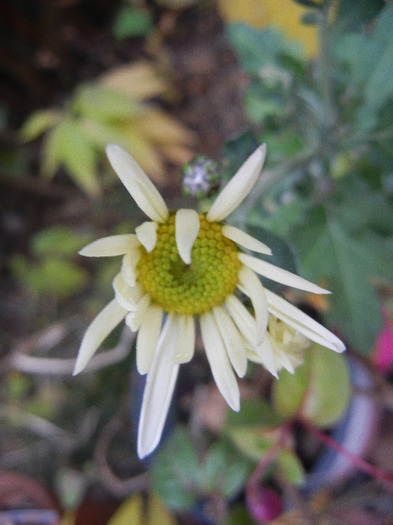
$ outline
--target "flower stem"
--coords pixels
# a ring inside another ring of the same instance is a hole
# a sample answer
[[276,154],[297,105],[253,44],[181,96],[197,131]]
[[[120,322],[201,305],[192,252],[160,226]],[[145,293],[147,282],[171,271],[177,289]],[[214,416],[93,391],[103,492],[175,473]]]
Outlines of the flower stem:
[[337,441],[314,426],[304,419],[299,419],[298,422],[309,432],[315,436],[325,445],[333,449],[345,457],[354,465],[359,469],[376,479],[384,481],[393,486],[393,473],[384,471],[366,461],[360,457],[344,448]]

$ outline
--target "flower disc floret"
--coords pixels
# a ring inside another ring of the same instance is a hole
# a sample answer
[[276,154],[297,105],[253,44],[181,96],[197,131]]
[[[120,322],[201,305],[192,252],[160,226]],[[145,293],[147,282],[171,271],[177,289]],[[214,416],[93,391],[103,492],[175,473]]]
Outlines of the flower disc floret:
[[215,222],[208,222],[204,215],[199,214],[200,230],[191,250],[191,263],[187,264],[182,260],[178,252],[175,236],[175,215],[170,215],[168,220],[157,227],[157,241],[154,249],[149,253],[142,248],[143,252],[137,267],[139,281],[155,303],[162,307],[164,311],[190,315],[203,313],[222,303],[235,290],[238,280],[238,274],[241,264],[238,258],[238,250],[234,242],[224,236],[222,232],[222,226]]

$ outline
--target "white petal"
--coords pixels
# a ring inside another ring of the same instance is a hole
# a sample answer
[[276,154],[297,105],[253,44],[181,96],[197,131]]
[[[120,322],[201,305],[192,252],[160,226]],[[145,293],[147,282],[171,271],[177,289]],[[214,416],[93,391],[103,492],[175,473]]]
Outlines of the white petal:
[[308,281],[307,280],[288,271],[280,268],[272,264],[243,253],[238,253],[239,260],[249,268],[262,276],[285,285],[300,289],[305,291],[320,294],[329,294],[330,292]]
[[118,302],[114,299],[98,314],[89,326],[84,334],[74,368],[73,375],[80,373],[105,339],[124,318],[128,311],[121,307]]
[[259,253],[268,255],[272,255],[272,251],[268,246],[241,230],[233,226],[229,225],[224,225],[222,228],[223,235],[244,248]]
[[192,358],[194,354],[195,344],[195,322],[193,316],[189,315],[179,315],[179,325],[178,329],[179,343],[179,348],[177,353],[175,356],[175,362],[180,363],[184,363],[189,362]]
[[134,298],[133,290],[123,279],[120,273],[115,276],[113,282],[113,286],[115,293],[115,297],[117,301],[121,306],[123,308],[129,311],[137,311],[137,303]]
[[238,274],[239,281],[238,286],[251,300],[255,314],[256,324],[256,338],[257,336],[256,344],[260,343],[264,340],[268,323],[268,306],[265,294],[264,289],[259,279],[253,271],[243,265]]
[[239,411],[240,407],[240,395],[238,385],[234,374],[229,362],[223,341],[213,315],[211,312],[206,312],[200,315],[200,322],[202,337],[206,353],[212,372],[214,379],[219,390],[230,407],[235,411]]
[[124,255],[134,248],[139,244],[135,234],[125,234],[123,235],[117,235],[105,237],[94,241],[83,248],[79,252],[80,255],[92,257],[100,257]]
[[246,340],[252,347],[256,344],[257,333],[256,328],[256,321],[246,308],[236,296],[231,295],[226,298],[225,305],[232,319],[242,335]]
[[262,145],[248,158],[219,194],[206,216],[207,220],[213,222],[219,222],[225,219],[244,199],[249,193],[259,177],[263,166],[266,154],[266,145]]
[[147,252],[151,252],[154,248],[156,244],[157,238],[157,223],[155,222],[146,221],[139,226],[135,229],[136,235],[140,243],[143,245]]
[[247,357],[244,342],[238,330],[229,315],[223,307],[219,306],[213,308],[213,313],[223,341],[229,358],[232,365],[239,377],[244,377],[247,369]]
[[187,264],[191,264],[191,253],[192,247],[198,235],[200,226],[199,216],[195,210],[189,209],[180,209],[176,212],[175,223],[175,231],[176,243],[179,254],[183,261]]
[[269,310],[272,314],[297,330],[308,338],[328,348],[340,353],[345,350],[345,346],[342,341],[331,332],[309,316],[287,301],[268,290],[265,290],[269,306]]
[[167,318],[159,339],[150,370],[148,374],[144,392],[138,431],[138,456],[142,458],[151,453],[159,443],[178,374],[179,365],[175,363],[173,359],[177,349],[177,341],[173,338],[172,325],[173,318],[170,313]]
[[138,372],[143,375],[149,372],[161,331],[163,318],[163,312],[161,308],[156,305],[150,305],[146,312],[139,329],[136,342],[136,364]]
[[137,305],[137,311],[132,311],[127,315],[125,320],[127,324],[133,332],[138,331],[140,327],[144,317],[150,305],[151,300],[149,295],[145,294],[140,300]]
[[115,144],[109,144],[106,148],[106,152],[109,160],[113,168],[124,185],[140,208],[152,221],[165,222],[168,216],[168,209],[161,195],[142,169],[134,159],[124,150],[119,146]]
[[136,271],[136,267],[138,263],[141,256],[141,252],[140,248],[136,248],[132,252],[125,255],[122,260],[121,273],[124,280],[129,286],[133,287],[136,283],[137,272]]
[[259,356],[259,361],[274,377],[278,378],[277,369],[275,362],[275,357],[273,349],[268,338],[269,337],[265,337],[261,345],[258,345],[255,349],[256,354]]

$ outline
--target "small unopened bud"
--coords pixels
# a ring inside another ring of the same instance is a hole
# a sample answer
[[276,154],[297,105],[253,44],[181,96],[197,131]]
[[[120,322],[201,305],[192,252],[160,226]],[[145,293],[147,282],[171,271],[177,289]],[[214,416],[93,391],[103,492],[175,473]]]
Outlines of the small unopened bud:
[[182,174],[182,180],[183,192],[187,195],[199,198],[208,197],[211,193],[219,187],[219,178],[218,163],[211,159],[202,155],[199,155],[183,167]]

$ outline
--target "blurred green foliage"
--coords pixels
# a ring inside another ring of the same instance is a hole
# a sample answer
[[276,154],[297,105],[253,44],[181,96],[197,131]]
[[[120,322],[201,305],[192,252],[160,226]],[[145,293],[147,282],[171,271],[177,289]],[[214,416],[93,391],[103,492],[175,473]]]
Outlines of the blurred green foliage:
[[261,227],[280,235],[294,250],[298,259],[300,273],[309,279],[320,282],[333,292],[329,298],[330,306],[325,315],[329,325],[338,328],[347,342],[357,351],[366,354],[370,353],[381,326],[379,287],[393,282],[393,210],[392,206],[393,132],[391,120],[387,116],[393,105],[393,44],[391,28],[393,23],[393,5],[370,9],[367,2],[361,0],[356,15],[357,22],[353,24],[353,2],[341,1],[332,20],[328,10],[317,9],[313,12],[316,23],[325,27],[327,34],[321,41],[321,52],[314,63],[307,62],[299,49],[276,29],[256,30],[244,25],[235,25],[228,28],[230,39],[250,79],[245,100],[248,115],[254,126],[257,141],[268,143],[268,156],[265,174],[245,210],[237,217],[249,227]]
[[34,295],[60,300],[79,292],[86,286],[89,280],[87,271],[76,263],[76,252],[90,239],[85,235],[78,234],[70,228],[61,226],[53,226],[39,232],[32,237],[30,248],[34,263],[23,254],[14,255],[10,265],[15,277]]

